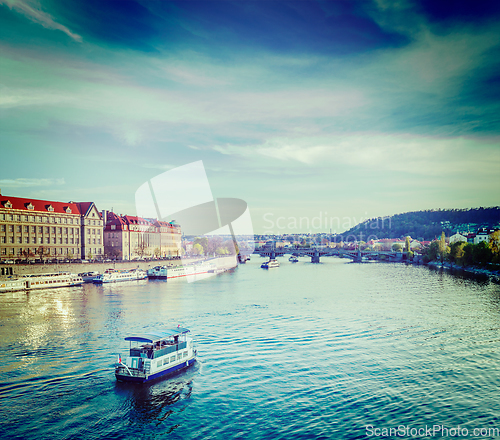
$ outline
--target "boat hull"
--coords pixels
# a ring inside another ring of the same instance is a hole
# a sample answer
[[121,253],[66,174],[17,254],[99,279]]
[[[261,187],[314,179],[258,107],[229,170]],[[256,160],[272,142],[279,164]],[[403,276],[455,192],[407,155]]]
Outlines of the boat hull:
[[144,383],[156,380],[163,377],[166,377],[174,373],[188,368],[192,366],[196,362],[196,358],[192,358],[182,363],[169,368],[147,376],[131,376],[128,374],[123,374],[119,373],[115,369],[115,376],[118,381],[140,383]]

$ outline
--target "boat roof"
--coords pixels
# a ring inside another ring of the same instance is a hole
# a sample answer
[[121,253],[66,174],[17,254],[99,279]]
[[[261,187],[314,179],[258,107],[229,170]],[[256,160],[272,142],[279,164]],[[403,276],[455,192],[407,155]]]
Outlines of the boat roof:
[[173,336],[188,333],[190,330],[186,328],[179,327],[172,329],[164,329],[161,331],[150,332],[146,333],[129,336],[123,338],[127,341],[143,342],[148,343],[152,343],[163,339],[167,339]]

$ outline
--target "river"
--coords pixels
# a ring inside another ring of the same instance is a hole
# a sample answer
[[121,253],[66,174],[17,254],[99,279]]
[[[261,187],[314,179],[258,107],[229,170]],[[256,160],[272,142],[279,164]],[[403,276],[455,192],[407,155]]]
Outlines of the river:
[[[490,438],[483,429],[500,428],[499,370],[500,356],[500,286],[486,280],[478,281],[420,267],[378,263],[356,264],[333,257],[322,258],[322,264],[312,264],[305,258],[295,265],[282,258],[280,268],[267,271],[259,268],[264,259],[255,256],[245,266],[192,284],[182,280],[129,282],[100,286],[89,284],[76,287],[0,294],[0,343],[2,358],[0,365],[0,435],[10,439],[139,439],[329,439],[380,438],[384,429],[397,428],[407,437],[425,427],[466,430],[471,437],[476,428],[483,438]],[[179,325],[190,328],[197,342],[198,362],[189,370],[153,384],[134,385],[115,382],[113,367],[118,354],[125,355],[129,344],[123,340],[126,334]]]

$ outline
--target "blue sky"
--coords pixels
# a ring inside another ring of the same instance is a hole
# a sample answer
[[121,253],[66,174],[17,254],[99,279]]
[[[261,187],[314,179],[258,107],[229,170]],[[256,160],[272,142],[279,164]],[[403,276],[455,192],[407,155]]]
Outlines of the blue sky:
[[61,200],[94,201],[98,208],[134,214],[134,193],[141,184],[164,171],[202,159],[215,197],[238,197],[248,202],[256,232],[298,232],[299,218],[317,219],[311,232],[333,229],[340,232],[363,219],[422,209],[499,206],[500,126],[500,2],[455,2],[331,1],[179,1],[66,1],[0,0],[0,187],[3,195]]

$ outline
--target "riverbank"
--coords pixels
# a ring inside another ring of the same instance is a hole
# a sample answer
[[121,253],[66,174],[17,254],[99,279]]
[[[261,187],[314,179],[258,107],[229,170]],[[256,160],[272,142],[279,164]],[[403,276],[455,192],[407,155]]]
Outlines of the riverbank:
[[484,268],[480,267],[468,266],[459,266],[451,263],[445,262],[441,263],[441,262],[432,261],[425,264],[429,267],[435,269],[443,269],[453,273],[465,274],[470,275],[488,277],[492,281],[496,283],[500,283],[500,270],[491,270]]
[[[163,260],[141,261],[122,261],[94,263],[69,263],[47,264],[11,264],[7,265],[3,264],[0,267],[5,267],[12,268],[13,276],[19,275],[47,273],[68,272],[75,274],[94,271],[101,273],[108,269],[114,269],[119,270],[139,268],[143,270],[147,270],[158,265],[170,265],[175,266],[194,263],[200,260],[197,258],[185,258],[181,260]],[[226,270],[237,265],[235,256],[225,256],[223,257],[217,257],[210,260],[215,262],[218,269]]]

